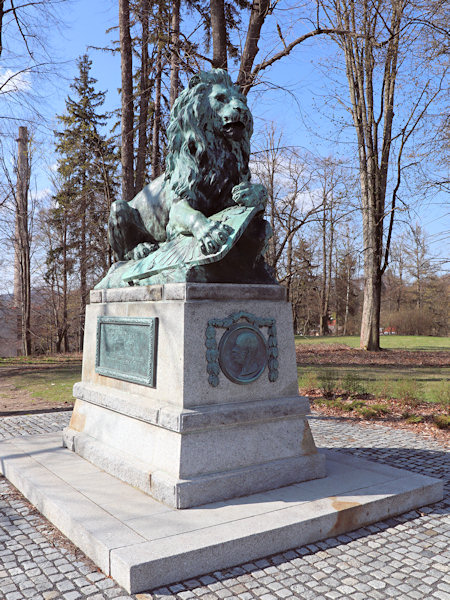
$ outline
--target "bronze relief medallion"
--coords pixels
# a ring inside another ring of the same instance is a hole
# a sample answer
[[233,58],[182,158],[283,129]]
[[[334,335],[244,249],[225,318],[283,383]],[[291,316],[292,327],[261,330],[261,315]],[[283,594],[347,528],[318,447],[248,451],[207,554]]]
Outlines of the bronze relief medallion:
[[268,353],[266,340],[258,328],[247,323],[238,323],[230,327],[223,335],[219,344],[219,362],[221,369],[228,379],[235,383],[242,384],[251,383],[260,377],[264,370],[267,364],[267,357]]

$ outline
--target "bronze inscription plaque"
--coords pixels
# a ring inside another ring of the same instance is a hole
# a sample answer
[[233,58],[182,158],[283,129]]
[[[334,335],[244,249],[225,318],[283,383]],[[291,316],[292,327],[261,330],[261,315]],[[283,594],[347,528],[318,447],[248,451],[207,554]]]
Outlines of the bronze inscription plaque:
[[102,375],[156,388],[156,366],[157,334],[158,318],[108,317],[98,317],[97,323],[96,372]]

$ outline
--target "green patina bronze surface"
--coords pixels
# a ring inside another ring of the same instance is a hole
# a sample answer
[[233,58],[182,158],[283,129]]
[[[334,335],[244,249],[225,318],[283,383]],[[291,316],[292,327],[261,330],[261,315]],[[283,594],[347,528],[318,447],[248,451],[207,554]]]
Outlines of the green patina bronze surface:
[[[262,218],[268,195],[263,185],[251,183],[249,166],[250,140],[253,128],[253,120],[244,97],[224,70],[215,69],[210,72],[201,72],[193,77],[174,105],[168,130],[168,153],[165,173],[150,183],[129,202],[118,201],[113,203],[109,223],[109,241],[119,261],[96,287],[114,287],[131,284],[143,284],[183,281],[246,283],[275,283],[274,279],[263,258],[271,232],[270,225]],[[245,225],[239,224],[244,216]]]
[[107,317],[98,317],[97,324],[96,372],[102,375],[152,387],[156,386],[156,364],[157,318]]
[[[233,383],[244,384],[251,383],[260,377],[268,365],[268,381],[275,382],[278,377],[278,350],[276,326],[276,320],[272,318],[260,317],[245,311],[239,311],[221,319],[209,319],[205,334],[206,358],[209,384],[214,387],[219,386],[219,377],[220,369]],[[216,329],[227,329],[222,336],[218,348],[216,338]],[[266,341],[259,328],[267,328],[268,337]]]
[[223,335],[219,344],[219,363],[222,371],[226,377],[235,383],[244,384],[250,383],[257,380],[263,372],[267,364],[267,349],[266,342],[261,332],[255,327],[249,324],[243,323],[239,323],[230,327]]
[[169,282],[182,282],[188,280],[190,270],[195,271],[195,267],[201,267],[221,260],[237,242],[254,216],[258,213],[258,208],[250,208],[239,206],[234,206],[212,216],[211,220],[222,224],[229,234],[225,244],[212,254],[203,254],[199,242],[192,236],[180,235],[172,240],[162,244],[153,252],[140,260],[122,261],[116,264],[114,270],[96,287],[119,287],[127,285],[151,284]]

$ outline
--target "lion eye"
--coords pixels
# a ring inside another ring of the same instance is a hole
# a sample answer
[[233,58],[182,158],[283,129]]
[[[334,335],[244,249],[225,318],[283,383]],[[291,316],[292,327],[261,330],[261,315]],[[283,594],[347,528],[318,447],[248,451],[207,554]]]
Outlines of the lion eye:
[[220,94],[215,96],[215,99],[220,102],[225,102],[226,98],[224,94]]

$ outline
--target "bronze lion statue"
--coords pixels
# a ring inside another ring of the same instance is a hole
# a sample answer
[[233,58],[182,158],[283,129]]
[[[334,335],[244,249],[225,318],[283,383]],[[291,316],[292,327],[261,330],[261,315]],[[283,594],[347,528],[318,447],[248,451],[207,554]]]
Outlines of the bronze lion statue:
[[[160,244],[182,235],[196,238],[203,254],[214,254],[225,244],[230,233],[229,226],[209,218],[225,209],[238,205],[260,208],[236,246],[219,265],[212,265],[198,270],[191,280],[239,282],[243,281],[274,282],[262,257],[272,230],[263,217],[267,194],[264,186],[250,183],[249,159],[253,120],[245,98],[224,70],[214,69],[209,72],[200,72],[192,77],[187,88],[180,94],[172,110],[168,132],[168,153],[165,173],[150,183],[129,202],[117,201],[113,203],[110,214],[108,235],[111,246],[120,261],[138,260],[155,251]],[[236,266],[241,273],[236,275]]]

